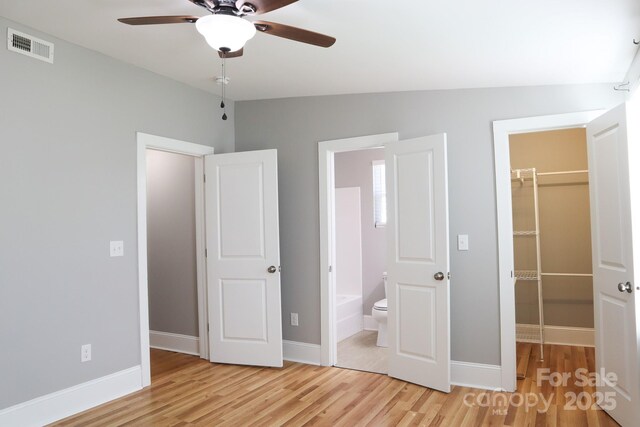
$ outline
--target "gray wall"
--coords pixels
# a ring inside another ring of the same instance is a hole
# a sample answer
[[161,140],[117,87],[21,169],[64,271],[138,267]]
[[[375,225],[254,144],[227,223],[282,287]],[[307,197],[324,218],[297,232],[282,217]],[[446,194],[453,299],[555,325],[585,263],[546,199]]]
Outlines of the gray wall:
[[147,149],[147,216],[149,319],[150,330],[193,336],[198,336],[197,285],[195,213],[195,157]]
[[[611,84],[432,91],[316,97],[236,102],[236,151],[278,148],[281,239],[283,319],[288,319],[290,311],[299,313],[299,327],[293,327],[283,321],[284,339],[320,344],[320,288],[318,196],[318,162],[317,145],[319,141],[398,131],[402,140],[446,131],[448,135],[451,258],[451,302],[452,356],[454,360],[492,364],[500,363],[496,216],[492,129],[492,121],[496,120],[606,108],[623,101],[624,95],[614,92]],[[457,234],[469,234],[470,252],[457,252],[455,243]]]
[[386,235],[385,228],[378,228],[374,227],[373,208],[373,185],[372,160],[384,160],[384,149],[372,149],[340,153],[335,154],[335,188],[350,187],[359,187],[361,198],[361,225],[362,247],[363,308],[365,315],[370,315],[374,303],[384,298],[383,272],[386,271]]
[[[55,43],[55,64],[49,64],[0,48],[0,147],[0,347],[0,409],[140,364],[139,341],[136,226],[136,130],[213,146],[217,152],[229,152],[234,150],[233,103],[227,108],[231,121],[221,122],[217,97],[0,18],[0,34],[6,34],[9,26]],[[124,240],[124,258],[109,258],[109,240]],[[80,363],[80,346],[89,343],[93,346],[93,361]]]

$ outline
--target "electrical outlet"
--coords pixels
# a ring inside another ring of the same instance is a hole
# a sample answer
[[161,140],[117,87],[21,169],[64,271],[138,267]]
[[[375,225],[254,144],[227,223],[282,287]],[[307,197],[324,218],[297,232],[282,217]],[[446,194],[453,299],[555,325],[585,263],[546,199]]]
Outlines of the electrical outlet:
[[123,241],[111,241],[110,244],[110,256],[113,257],[120,257],[124,256]]
[[91,344],[86,344],[81,346],[81,362],[86,362],[91,360]]
[[293,326],[297,326],[299,325],[298,318],[298,313],[291,313],[291,325]]

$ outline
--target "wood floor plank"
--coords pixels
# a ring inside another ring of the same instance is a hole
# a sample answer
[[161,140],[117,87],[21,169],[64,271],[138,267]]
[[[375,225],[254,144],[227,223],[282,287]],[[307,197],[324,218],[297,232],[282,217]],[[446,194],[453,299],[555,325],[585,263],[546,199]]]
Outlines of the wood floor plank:
[[529,343],[520,343],[517,347],[517,366],[516,371],[518,379],[524,379],[528,372],[528,368],[533,344]]

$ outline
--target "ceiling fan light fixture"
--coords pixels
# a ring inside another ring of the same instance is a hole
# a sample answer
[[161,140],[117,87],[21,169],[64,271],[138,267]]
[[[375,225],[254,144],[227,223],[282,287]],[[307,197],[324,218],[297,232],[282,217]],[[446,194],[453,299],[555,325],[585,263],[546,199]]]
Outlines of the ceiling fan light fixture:
[[213,48],[219,51],[226,50],[234,52],[244,47],[245,43],[255,35],[256,29],[252,23],[242,18],[236,16],[223,14],[214,14],[205,16],[197,20],[196,25],[198,32],[204,36],[208,44]]

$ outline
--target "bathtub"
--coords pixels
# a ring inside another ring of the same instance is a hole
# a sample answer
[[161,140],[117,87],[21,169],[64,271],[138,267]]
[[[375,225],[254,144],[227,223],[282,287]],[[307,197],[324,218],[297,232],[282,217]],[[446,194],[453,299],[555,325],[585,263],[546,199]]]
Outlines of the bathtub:
[[337,340],[338,342],[355,334],[363,330],[363,303],[361,295],[336,295],[336,320]]

